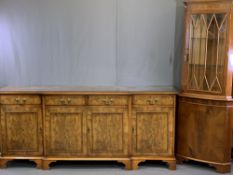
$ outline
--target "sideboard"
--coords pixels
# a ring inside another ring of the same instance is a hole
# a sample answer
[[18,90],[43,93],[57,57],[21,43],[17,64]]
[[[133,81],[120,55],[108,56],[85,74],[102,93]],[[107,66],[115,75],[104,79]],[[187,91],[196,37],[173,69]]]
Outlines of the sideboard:
[[50,163],[61,160],[68,161],[77,160],[90,161],[116,161],[124,164],[126,169],[137,169],[139,163],[148,160],[160,160],[168,164],[169,169],[176,170],[176,161],[174,152],[175,130],[175,120],[176,90],[171,87],[4,87],[0,89],[1,121],[0,128],[0,168],[6,168],[7,162],[16,159],[24,159],[34,161],[39,169],[49,169]]

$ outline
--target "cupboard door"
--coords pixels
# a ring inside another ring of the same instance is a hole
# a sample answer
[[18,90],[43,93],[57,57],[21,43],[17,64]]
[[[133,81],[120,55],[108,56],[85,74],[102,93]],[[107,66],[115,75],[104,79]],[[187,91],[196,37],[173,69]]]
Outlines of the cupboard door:
[[46,145],[45,152],[46,156],[82,156],[86,154],[86,120],[85,115],[84,108],[80,107],[63,107],[61,106],[57,107],[53,106],[47,107],[46,105],[45,112],[45,135]]
[[127,108],[125,107],[91,107],[89,108],[88,119],[88,142],[89,154],[92,156],[127,156],[128,154],[128,119]]
[[231,143],[229,143],[231,139],[231,134],[229,128],[229,119],[228,115],[230,115],[230,108],[223,106],[224,102],[217,104],[213,102],[207,100],[201,103],[196,100],[191,103],[184,98],[179,103],[178,119],[177,138],[177,154],[185,156],[194,158],[198,160],[203,160],[213,162],[219,162],[223,163],[230,162]]
[[42,155],[43,150],[42,135],[42,117],[41,106],[35,106],[31,105],[31,106],[24,105],[20,106],[16,105],[11,105],[7,106],[1,106],[1,124],[2,128],[3,150],[3,156],[38,156]]
[[172,156],[174,153],[174,129],[175,125],[174,116],[174,108],[162,107],[141,106],[139,107],[133,107],[132,123],[133,151],[133,156]]

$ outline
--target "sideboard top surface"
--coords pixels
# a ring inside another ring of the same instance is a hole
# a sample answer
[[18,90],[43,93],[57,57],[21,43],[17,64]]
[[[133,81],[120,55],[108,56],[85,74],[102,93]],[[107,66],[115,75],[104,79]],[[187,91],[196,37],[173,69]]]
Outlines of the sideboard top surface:
[[0,90],[0,94],[148,94],[146,93],[153,94],[177,94],[177,90],[173,87],[169,87],[151,86],[137,86],[133,87],[119,86],[7,86],[5,87],[1,87]]

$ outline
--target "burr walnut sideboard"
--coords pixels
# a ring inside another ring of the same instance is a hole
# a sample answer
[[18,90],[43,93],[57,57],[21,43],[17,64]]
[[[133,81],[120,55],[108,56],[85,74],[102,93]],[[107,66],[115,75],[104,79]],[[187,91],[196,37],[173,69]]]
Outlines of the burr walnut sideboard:
[[7,162],[16,159],[26,159],[36,162],[37,168],[44,169],[49,169],[50,163],[62,160],[73,161],[71,160],[112,161],[117,161],[124,164],[126,169],[137,169],[139,163],[148,160],[161,160],[166,162],[171,170],[176,170],[176,161],[174,156],[175,118],[176,89],[169,87],[64,87],[2,87],[0,91],[1,117],[0,133],[0,168],[6,167]]

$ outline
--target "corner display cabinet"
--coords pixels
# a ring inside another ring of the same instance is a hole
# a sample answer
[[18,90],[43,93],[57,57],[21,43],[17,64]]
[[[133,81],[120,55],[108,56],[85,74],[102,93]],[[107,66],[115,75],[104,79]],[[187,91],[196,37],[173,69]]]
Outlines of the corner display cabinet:
[[178,162],[182,163],[183,161],[192,160],[206,163],[215,168],[217,172],[222,173],[230,172],[231,168],[231,148],[233,112],[232,85],[233,55],[233,0],[185,0],[185,6],[186,12],[185,21],[184,54],[182,60],[183,63],[181,93],[179,94],[177,130],[177,156]]

